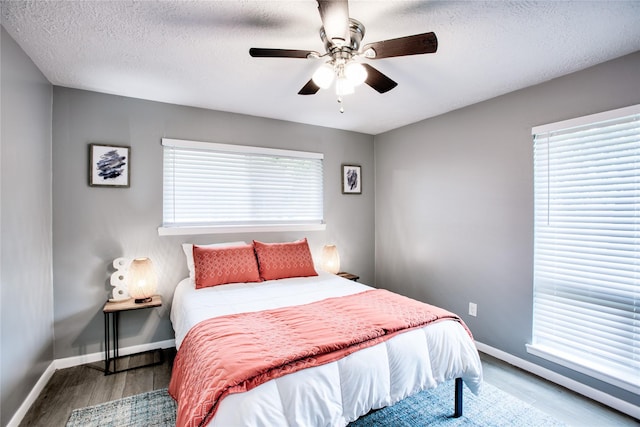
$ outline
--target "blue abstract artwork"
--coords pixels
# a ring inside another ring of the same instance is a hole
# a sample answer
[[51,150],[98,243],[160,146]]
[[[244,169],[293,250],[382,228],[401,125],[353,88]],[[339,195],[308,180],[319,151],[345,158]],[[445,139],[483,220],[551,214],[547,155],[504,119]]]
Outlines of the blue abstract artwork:
[[111,146],[95,144],[90,144],[90,186],[104,186],[129,187],[130,147],[118,146]]
[[112,150],[100,156],[100,160],[96,164],[98,171],[98,175],[105,180],[117,178],[119,176],[124,172],[124,167],[126,164],[126,156],[121,156],[116,150]]

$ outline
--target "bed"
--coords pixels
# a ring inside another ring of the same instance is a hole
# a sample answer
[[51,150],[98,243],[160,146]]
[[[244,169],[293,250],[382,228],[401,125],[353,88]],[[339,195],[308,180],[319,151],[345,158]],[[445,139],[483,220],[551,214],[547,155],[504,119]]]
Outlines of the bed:
[[[226,380],[226,374],[244,370],[245,364],[240,355],[228,368],[208,360],[212,353],[247,354],[247,365],[270,359],[268,346],[285,347],[295,342],[296,329],[290,326],[281,333],[290,337],[276,344],[269,335],[261,345],[257,343],[273,329],[271,316],[291,313],[314,336],[303,339],[324,340],[317,313],[326,313],[325,319],[343,318],[340,310],[356,319],[366,318],[377,304],[384,304],[404,297],[320,271],[314,275],[264,280],[261,271],[259,280],[220,284],[198,288],[194,284],[193,263],[190,267],[191,277],[181,281],[175,289],[170,318],[175,331],[177,353],[169,391],[178,403],[177,426],[193,426],[204,425],[221,427],[294,425],[299,426],[344,426],[373,410],[391,405],[411,395],[450,380],[456,380],[456,414],[461,414],[462,382],[474,393],[478,393],[482,379],[482,368],[475,345],[463,322],[436,308],[436,320],[425,325],[400,330],[383,328],[382,336],[368,336],[366,341],[324,354],[313,353],[315,349],[326,345],[313,342],[309,350],[275,369],[247,374],[248,381]],[[235,342],[225,340],[237,330],[256,326],[257,330],[249,333],[257,351],[245,346],[234,349]],[[209,382],[225,383],[227,388],[214,396],[209,388]],[[352,317],[350,326],[342,329],[352,331],[360,327]],[[330,335],[340,336],[337,319]],[[204,326],[229,329],[204,330]],[[189,265],[189,251],[197,248],[185,248]],[[303,318],[316,310],[316,317]]]

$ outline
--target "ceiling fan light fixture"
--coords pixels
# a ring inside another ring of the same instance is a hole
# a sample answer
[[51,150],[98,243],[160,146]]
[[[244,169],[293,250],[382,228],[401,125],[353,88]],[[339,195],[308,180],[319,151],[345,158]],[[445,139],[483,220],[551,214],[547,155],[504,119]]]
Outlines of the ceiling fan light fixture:
[[341,76],[336,79],[336,96],[340,97],[354,93],[354,86],[352,82],[348,78]]
[[329,63],[325,63],[317,69],[314,73],[312,77],[313,82],[319,87],[323,89],[326,89],[330,87],[334,79],[335,75],[334,68]]
[[361,63],[352,61],[345,65],[344,70],[345,77],[350,81],[353,86],[358,86],[365,82],[367,78],[368,74],[366,69]]

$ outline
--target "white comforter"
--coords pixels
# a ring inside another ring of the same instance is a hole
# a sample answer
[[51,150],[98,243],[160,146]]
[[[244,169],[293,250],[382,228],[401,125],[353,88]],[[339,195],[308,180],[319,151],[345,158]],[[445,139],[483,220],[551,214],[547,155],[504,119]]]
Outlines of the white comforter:
[[[421,390],[435,387],[443,382],[460,376],[472,392],[478,393],[482,378],[482,368],[475,345],[461,325],[454,321],[441,321],[419,329],[407,332],[375,346],[361,350],[336,362],[304,370],[269,381],[247,392],[230,395],[223,399],[215,416],[209,426],[229,427],[242,426],[343,426],[374,409],[390,405]],[[196,290],[188,279],[182,280],[175,291],[171,314],[178,349],[190,328],[208,318],[241,312],[256,311],[308,303],[331,297],[354,294],[373,288],[320,271],[317,277],[287,279],[257,283],[237,283]]]

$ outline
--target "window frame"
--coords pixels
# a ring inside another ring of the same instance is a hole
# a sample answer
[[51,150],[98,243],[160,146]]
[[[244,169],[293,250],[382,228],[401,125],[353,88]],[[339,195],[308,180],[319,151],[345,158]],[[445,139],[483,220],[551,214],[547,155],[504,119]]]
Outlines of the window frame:
[[[543,321],[536,317],[536,299],[541,295],[545,298],[553,298],[550,293],[537,294],[537,278],[538,271],[536,266],[538,254],[538,224],[543,214],[538,214],[538,192],[536,188],[544,179],[538,180],[538,172],[535,162],[535,154],[534,157],[534,213],[534,222],[536,226],[534,233],[534,247],[533,286],[534,310],[532,314],[532,330],[531,343],[526,345],[526,352],[569,368],[625,390],[638,394],[640,393],[640,385],[631,378],[625,378],[620,371],[609,367],[599,368],[591,361],[598,358],[590,355],[586,357],[582,356],[577,356],[566,350],[552,347],[554,338],[551,338],[550,344],[541,344],[537,342],[536,331],[536,322]],[[534,140],[534,154],[535,148],[536,135],[547,135],[553,132],[561,133],[590,127],[595,128],[599,127],[602,123],[640,115],[640,104],[627,107],[540,126],[532,127],[532,133]],[[546,172],[547,199],[545,205],[548,219],[551,214],[549,208],[551,201],[549,194],[551,182],[550,173],[548,167],[550,163],[546,163]],[[630,300],[633,306],[637,308],[640,295],[636,289]],[[618,292],[619,284],[607,289],[606,295],[613,295]],[[637,323],[638,313],[630,318],[628,325],[632,327]],[[634,249],[629,251],[636,254],[640,253],[640,243],[634,243]],[[617,340],[623,341],[623,330],[616,329]],[[633,204],[636,211],[640,210],[640,201]],[[556,255],[546,257],[544,260],[554,259],[558,262]],[[548,146],[549,142],[547,141],[546,161],[549,162]],[[600,303],[604,309],[598,311],[604,313],[606,308],[604,303]],[[630,367],[631,373],[635,372],[638,368]],[[637,171],[635,176],[640,178],[640,171]],[[640,154],[640,147],[633,152]],[[594,330],[600,330],[602,326],[594,327]],[[635,349],[629,353],[636,355]],[[575,197],[576,193],[572,191],[571,195]],[[566,202],[566,197],[559,199]],[[581,321],[571,320],[577,324]],[[640,214],[635,214],[636,220]],[[542,285],[543,289],[549,285]],[[638,286],[637,283],[631,286]],[[602,287],[596,289],[600,291]],[[599,343],[596,338],[595,343]],[[634,117],[635,121],[639,119]],[[575,299],[571,301],[580,301]],[[633,313],[637,313],[634,309]]]
[[[324,175],[322,163],[324,158],[322,153],[309,152],[242,145],[195,141],[166,138],[162,138],[163,154],[163,223],[158,229],[159,236],[234,233],[243,232],[247,233],[266,232],[311,231],[321,231],[326,229],[326,224],[324,218]],[[196,150],[213,153],[226,153],[234,155],[281,158],[320,160],[320,180],[319,184],[321,188],[320,202],[322,206],[322,218],[317,220],[287,221],[280,222],[246,221],[239,223],[182,224],[178,223],[167,223],[165,216],[166,210],[165,201],[167,181],[166,183],[167,164],[166,166],[167,150],[172,149]]]

